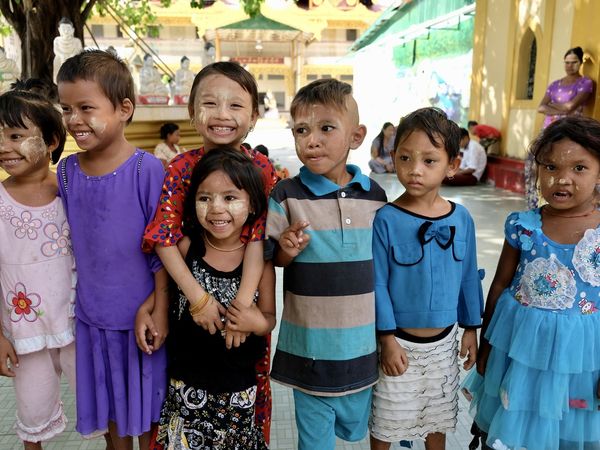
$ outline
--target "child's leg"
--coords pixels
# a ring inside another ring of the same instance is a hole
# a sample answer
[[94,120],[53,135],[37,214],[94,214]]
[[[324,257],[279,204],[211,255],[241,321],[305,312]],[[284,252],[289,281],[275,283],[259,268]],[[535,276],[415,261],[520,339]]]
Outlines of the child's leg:
[[17,409],[17,418],[16,431],[21,440],[28,443],[25,448],[42,448],[33,444],[50,439],[63,431],[66,425],[66,419],[60,399],[60,379],[59,354],[57,349],[48,350],[44,349],[33,353],[19,356],[19,367],[14,367],[15,375],[14,381]]
[[131,436],[121,437],[118,434],[116,422],[110,421],[108,426],[110,438],[112,445],[115,450],[133,450],[133,440]]
[[390,442],[386,442],[379,440],[371,435],[370,438],[370,449],[373,450],[389,450],[391,444]]
[[425,446],[426,450],[445,450],[445,443],[446,441],[444,433],[430,433],[426,438],[425,442]]
[[316,396],[306,394],[294,389],[295,414],[298,433],[298,450],[335,450],[335,410],[325,402],[326,397],[321,398]]

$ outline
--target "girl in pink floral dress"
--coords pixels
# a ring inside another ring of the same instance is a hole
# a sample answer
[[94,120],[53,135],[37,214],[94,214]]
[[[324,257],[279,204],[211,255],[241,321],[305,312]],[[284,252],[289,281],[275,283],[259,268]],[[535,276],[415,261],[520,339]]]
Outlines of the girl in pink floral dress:
[[0,315],[2,326],[0,332],[0,375],[12,377],[16,393],[17,417],[15,428],[26,449],[41,449],[41,442],[51,438],[64,430],[66,421],[60,396],[60,376],[64,373],[74,389],[75,371],[75,352],[73,318],[75,276],[69,228],[61,201],[57,196],[57,183],[55,174],[49,170],[50,161],[56,163],[61,155],[65,141],[65,131],[60,113],[49,101],[34,93],[19,89],[23,84],[0,96],[0,167],[10,176],[0,184],[0,300],[2,304]]

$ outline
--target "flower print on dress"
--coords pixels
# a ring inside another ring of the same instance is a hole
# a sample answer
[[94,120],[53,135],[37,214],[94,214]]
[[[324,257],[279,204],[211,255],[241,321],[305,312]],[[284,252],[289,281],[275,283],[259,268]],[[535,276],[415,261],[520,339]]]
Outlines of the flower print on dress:
[[537,236],[536,231],[541,229],[542,225],[540,213],[536,210],[532,210],[520,213],[519,214],[516,223],[524,229],[519,234],[519,239],[522,249],[527,251],[532,249]]
[[573,255],[572,262],[580,277],[583,281],[595,286],[600,286],[600,228],[595,229],[590,229],[585,232],[583,237],[576,246]]
[[576,282],[573,275],[570,270],[557,259],[555,255],[551,255],[549,259],[543,258],[538,258],[527,264],[524,270],[518,294],[516,297],[522,304],[538,308],[562,310],[571,308],[574,302],[577,291]]
[[54,205],[48,208],[47,208],[42,211],[42,217],[48,221],[52,221],[56,219],[58,215],[58,211],[56,206]]
[[70,229],[66,219],[59,230],[58,225],[52,222],[45,225],[43,231],[46,237],[51,240],[43,243],[41,249],[42,254],[47,257],[60,256],[67,256],[72,254],[70,235]]
[[14,214],[13,206],[5,204],[1,197],[0,200],[0,218],[2,218],[6,220],[9,220]]
[[41,228],[42,224],[41,220],[37,219],[33,219],[30,211],[23,211],[20,218],[17,216],[13,216],[10,220],[11,225],[16,228],[15,232],[15,236],[20,239],[22,239],[26,236],[31,240],[35,240],[38,236],[37,230]]
[[13,322],[18,322],[23,319],[29,322],[34,322],[42,313],[38,308],[41,303],[41,298],[39,294],[35,293],[28,293],[23,283],[20,282],[16,284],[14,291],[9,291],[7,294],[6,301],[10,311],[10,320]]
[[243,391],[233,393],[230,400],[230,406],[246,409],[251,408],[254,404],[256,396],[256,386],[251,386],[251,387]]

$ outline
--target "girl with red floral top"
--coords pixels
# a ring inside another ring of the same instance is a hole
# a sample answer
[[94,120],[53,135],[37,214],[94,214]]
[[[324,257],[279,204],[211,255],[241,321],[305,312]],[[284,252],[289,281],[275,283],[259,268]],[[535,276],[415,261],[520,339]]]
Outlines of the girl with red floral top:
[[[206,153],[224,147],[238,148],[249,156],[261,170],[265,186],[265,196],[269,194],[276,181],[275,170],[267,158],[259,152],[244,149],[241,145],[258,120],[258,92],[256,82],[252,75],[239,65],[231,62],[217,62],[203,68],[195,77],[189,99],[188,109],[192,123],[204,141],[204,147],[186,152],[174,158],[168,166],[156,215],[145,231],[143,246],[145,251],[155,250],[170,275],[190,301],[190,308],[195,308],[194,321],[212,334],[226,329],[226,344],[228,348],[239,346],[247,338],[246,334],[230,329],[225,319],[226,311],[215,299],[208,295],[196,280],[187,266],[176,245],[181,238],[183,203],[189,187],[191,173],[198,162]],[[244,227],[240,240],[247,244],[244,258],[241,284],[234,302],[246,306],[250,305],[264,270],[263,247],[266,217],[266,212],[252,224]],[[270,388],[268,378],[269,368],[270,338],[264,357],[257,365],[257,377],[258,389],[256,405],[256,422],[263,430],[265,441],[269,442],[271,406]]]

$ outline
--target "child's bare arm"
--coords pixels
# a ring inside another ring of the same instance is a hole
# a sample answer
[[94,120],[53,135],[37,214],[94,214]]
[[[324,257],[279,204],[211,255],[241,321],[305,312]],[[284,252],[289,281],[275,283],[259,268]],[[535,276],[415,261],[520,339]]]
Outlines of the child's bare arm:
[[250,241],[246,247],[243,260],[243,267],[242,276],[239,289],[234,303],[244,306],[250,306],[253,302],[254,294],[258,288],[263,272],[265,265],[263,253],[264,241]]
[[498,264],[496,272],[487,297],[483,319],[483,323],[480,336],[480,345],[477,357],[477,370],[480,375],[484,375],[491,347],[485,336],[488,327],[495,309],[497,301],[504,289],[508,287],[514,276],[519,262],[520,251],[512,246],[505,240]]
[[381,352],[380,361],[384,374],[391,376],[400,376],[408,369],[408,361],[405,350],[402,347],[396,340],[394,334],[380,335],[379,340],[381,347]]
[[304,229],[310,225],[308,221],[300,221],[291,225],[282,232],[278,241],[278,247],[275,253],[274,261],[275,265],[285,267],[291,263],[294,259],[299,254],[307,247],[310,241],[310,235],[304,233]]
[[154,308],[151,314],[151,317],[155,326],[156,332],[153,337],[153,346],[155,351],[159,349],[163,344],[168,334],[168,275],[166,270],[163,268],[155,273],[155,297]]
[[257,335],[267,335],[274,327],[276,322],[275,315],[275,274],[273,265],[270,261],[265,264],[265,266],[258,289],[259,291],[258,303],[247,306],[232,305],[228,310],[227,316],[228,322],[226,329],[229,335],[229,330],[249,333],[253,333]]
[[463,358],[468,358],[464,361],[463,366],[465,370],[469,370],[475,364],[477,356],[477,333],[475,329],[465,329],[461,340],[460,357]]
[[3,335],[0,330],[0,376],[14,377],[15,375],[13,368],[18,366],[18,357],[11,342]]
[[[160,258],[165,268],[169,274],[181,289],[190,302],[191,306],[196,304],[203,298],[206,293],[199,283],[196,280],[187,266],[182,255],[177,247],[173,246],[156,246],[156,252]],[[223,328],[220,315],[226,312],[219,309],[218,302],[213,300],[208,302],[205,306],[193,316],[194,321],[212,334]]]

